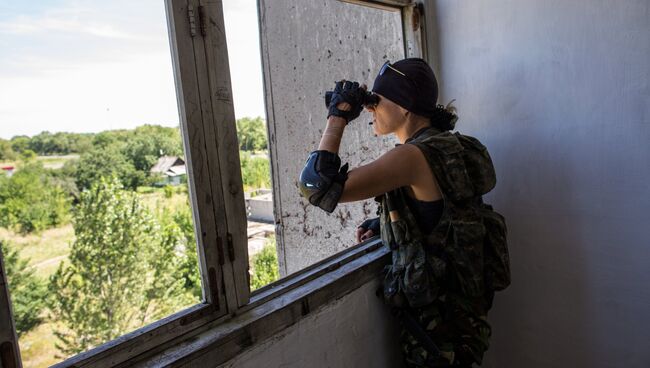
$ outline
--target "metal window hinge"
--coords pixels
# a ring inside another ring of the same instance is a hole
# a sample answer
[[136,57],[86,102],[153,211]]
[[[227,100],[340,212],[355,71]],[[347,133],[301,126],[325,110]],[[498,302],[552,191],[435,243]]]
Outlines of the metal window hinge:
[[205,11],[203,6],[198,6],[198,9],[195,11],[194,5],[188,5],[188,17],[190,29],[190,33],[191,37],[195,37],[197,34],[197,17],[198,19],[198,23],[200,31],[202,36],[205,36],[207,31],[205,20],[206,16],[205,15]]
[[235,254],[233,242],[233,238],[231,233],[227,233],[228,250],[229,256],[231,263],[235,261]]

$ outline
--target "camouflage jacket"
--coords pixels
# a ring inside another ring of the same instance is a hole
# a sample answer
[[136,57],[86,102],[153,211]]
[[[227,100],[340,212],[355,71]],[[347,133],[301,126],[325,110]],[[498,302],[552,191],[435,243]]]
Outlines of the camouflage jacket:
[[425,131],[406,144],[415,144],[424,154],[441,190],[444,202],[443,214],[431,234],[424,235],[420,231],[414,216],[405,202],[406,188],[399,188],[377,198],[380,204],[381,239],[392,251],[392,263],[387,270],[384,286],[384,296],[389,303],[396,306],[420,307],[430,303],[448,292],[474,299],[485,297],[485,310],[490,308],[494,291],[503,289],[510,284],[509,260],[506,239],[506,230],[504,218],[482,201],[482,196],[494,188],[496,179],[493,165],[486,148],[475,138],[447,131],[440,132],[432,128]]

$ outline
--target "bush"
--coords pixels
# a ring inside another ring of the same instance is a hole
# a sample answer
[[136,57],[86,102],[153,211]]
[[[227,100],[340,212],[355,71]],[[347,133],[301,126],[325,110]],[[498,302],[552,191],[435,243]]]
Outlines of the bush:
[[4,264],[12,302],[14,319],[17,333],[20,336],[39,325],[42,321],[42,312],[46,304],[46,296],[47,290],[43,281],[34,275],[34,270],[28,267],[28,260],[20,258],[18,252],[10,248],[8,244],[0,240],[0,247],[2,251],[4,259]]
[[275,237],[270,237],[261,251],[252,257],[252,266],[250,282],[250,286],[251,290],[255,290],[275,281],[279,278],[279,271],[277,254],[276,250]]
[[269,188],[271,184],[270,164],[268,159],[263,157],[253,157],[248,153],[240,150],[240,158],[243,182],[245,191],[250,191],[251,189],[264,188]]
[[168,184],[163,187],[164,194],[165,198],[169,198],[168,199],[173,197],[175,191],[173,186]]

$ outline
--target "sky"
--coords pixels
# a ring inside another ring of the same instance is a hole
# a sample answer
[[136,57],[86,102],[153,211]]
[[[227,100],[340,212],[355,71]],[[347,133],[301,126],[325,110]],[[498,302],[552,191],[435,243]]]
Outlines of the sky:
[[[63,0],[0,0],[0,138],[7,139],[17,135],[33,136],[43,131],[96,132],[112,129],[127,129],[146,124],[178,126],[179,122],[164,4],[164,0],[113,1]],[[236,118],[264,116],[264,108],[256,0],[223,0]]]

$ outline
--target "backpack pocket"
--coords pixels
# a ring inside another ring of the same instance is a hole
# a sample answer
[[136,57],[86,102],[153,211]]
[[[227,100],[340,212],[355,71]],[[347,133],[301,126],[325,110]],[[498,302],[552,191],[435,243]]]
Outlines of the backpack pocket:
[[484,294],[484,259],[483,244],[486,230],[480,218],[473,219],[453,220],[450,235],[452,238],[448,240],[444,250],[447,257],[451,275],[461,292],[465,295],[472,297],[477,297]]
[[504,217],[492,209],[492,207],[486,204],[482,204],[480,210],[481,215],[486,231],[486,235],[484,244],[485,260],[485,280],[487,288],[496,291],[502,290],[509,286],[511,282],[511,277],[509,255],[507,243],[507,229]]
[[395,293],[401,293],[411,307],[419,307],[433,302],[437,296],[439,287],[437,282],[433,276],[432,268],[428,263],[424,247],[419,237],[414,237],[410,232],[406,223],[402,220],[398,220],[389,223],[396,243],[399,244],[399,250],[393,251],[393,263],[385,280],[385,296],[388,299],[395,299]]

